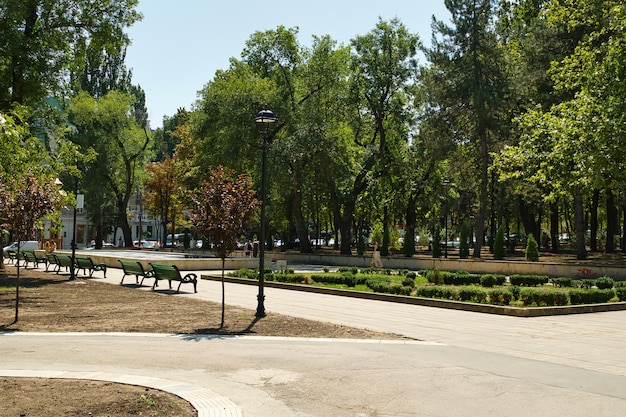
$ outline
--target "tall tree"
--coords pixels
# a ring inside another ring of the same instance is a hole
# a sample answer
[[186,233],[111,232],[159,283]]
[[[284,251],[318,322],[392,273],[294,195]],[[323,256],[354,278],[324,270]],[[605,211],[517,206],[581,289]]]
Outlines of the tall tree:
[[[353,219],[359,197],[376,178],[387,174],[387,163],[392,153],[391,149],[401,143],[408,143],[408,127],[413,120],[411,112],[412,96],[412,89],[417,81],[417,68],[416,53],[420,43],[418,36],[410,33],[398,19],[387,21],[381,19],[373,30],[366,35],[358,36],[352,41],[353,53],[351,64],[350,100],[348,105],[350,134],[352,138],[351,161],[333,173],[344,174],[329,178],[329,189],[335,217],[341,233],[341,253],[347,255],[351,254],[351,248]],[[340,164],[347,161],[338,160],[333,162]]]
[[0,6],[0,109],[7,111],[13,102],[28,105],[36,103],[46,96],[63,91],[67,72],[82,64],[73,60],[73,51],[83,48],[93,42],[101,45],[115,48],[128,43],[128,38],[123,30],[140,19],[141,15],[135,10],[139,0],[103,1],[81,0],[4,0]]
[[490,155],[495,141],[499,140],[498,117],[505,87],[502,65],[502,55],[494,29],[494,0],[446,0],[445,3],[451,15],[451,26],[433,19],[433,45],[426,53],[431,65],[426,75],[433,80],[427,84],[433,87],[425,93],[432,97],[428,100],[436,106],[434,116],[442,121],[439,125],[449,124],[448,133],[452,134],[456,143],[460,145],[470,144],[474,146],[475,170],[474,174],[478,184],[478,208],[475,219],[477,241],[474,247],[473,257],[480,257],[485,235],[485,227],[489,206],[489,177]]
[[116,204],[117,222],[121,228],[126,246],[132,247],[132,237],[127,214],[128,204],[133,192],[137,188],[136,179],[137,170],[142,169],[147,156],[146,150],[150,141],[150,137],[145,126],[140,126],[136,120],[133,105],[135,98],[131,95],[113,90],[97,100],[85,92],[79,94],[69,105],[70,121],[78,128],[73,140],[86,149],[93,148],[98,155],[95,163],[91,165],[93,175],[89,178],[97,185],[106,185],[106,190],[110,191]]

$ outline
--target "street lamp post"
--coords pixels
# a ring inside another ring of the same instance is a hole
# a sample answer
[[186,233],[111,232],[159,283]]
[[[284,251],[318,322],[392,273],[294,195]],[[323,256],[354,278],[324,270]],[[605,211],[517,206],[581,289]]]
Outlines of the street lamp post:
[[450,185],[450,181],[446,178],[443,182],[443,183],[445,190],[445,239],[444,254],[444,258],[448,258],[448,189]]
[[259,261],[259,284],[257,300],[258,301],[256,313],[258,319],[266,316],[264,304],[265,297],[264,292],[264,285],[265,265],[264,258],[266,234],[266,221],[265,217],[266,195],[266,177],[267,151],[272,137],[273,127],[277,120],[277,118],[271,110],[265,109],[259,112],[255,119],[255,123],[262,138],[261,197],[261,212],[260,219],[261,225],[260,234]]

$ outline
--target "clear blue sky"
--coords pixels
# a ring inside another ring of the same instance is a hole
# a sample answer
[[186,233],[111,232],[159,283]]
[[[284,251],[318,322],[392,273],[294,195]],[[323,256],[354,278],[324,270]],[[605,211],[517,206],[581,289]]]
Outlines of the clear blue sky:
[[442,0],[345,0],[304,2],[279,0],[269,2],[201,0],[140,0],[138,10],[145,16],[128,31],[132,44],[127,52],[126,65],[133,70],[133,83],[138,84],[144,89],[152,128],[161,127],[163,116],[172,116],[180,106],[190,109],[197,98],[197,92],[213,78],[216,70],[229,68],[230,57],[239,58],[245,43],[254,32],[274,29],[280,25],[299,28],[298,42],[309,46],[312,35],[327,35],[341,43],[347,44],[356,36],[365,34],[372,30],[380,17],[386,20],[397,17],[405,24],[412,33],[417,33],[426,45],[430,44],[432,15],[447,22],[449,15]]

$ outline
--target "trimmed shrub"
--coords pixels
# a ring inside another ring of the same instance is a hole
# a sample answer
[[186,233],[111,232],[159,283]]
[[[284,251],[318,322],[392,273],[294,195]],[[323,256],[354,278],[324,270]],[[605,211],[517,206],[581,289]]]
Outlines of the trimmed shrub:
[[441,256],[441,248],[440,246],[441,234],[439,226],[436,226],[434,230],[432,242],[432,257],[435,258],[440,258]]
[[406,286],[412,288],[415,286],[415,276],[411,277],[407,275],[403,280],[402,283],[403,286]]
[[285,273],[287,274],[280,273],[276,273],[271,275],[271,281],[281,282],[288,283],[301,283],[305,281],[305,277],[303,274]]
[[491,289],[487,291],[488,295],[488,300],[489,304],[494,305],[498,305],[505,306],[510,304],[513,299],[513,294],[509,291],[505,289]]
[[610,300],[615,296],[615,292],[611,289],[582,289],[578,290],[569,290],[570,301],[572,305],[606,303]]
[[503,285],[506,281],[506,276],[498,274],[484,274],[480,276],[480,285],[484,287],[492,287],[498,285],[498,286]]
[[416,296],[420,297],[440,299],[453,300],[457,299],[457,293],[454,288],[437,286],[419,286],[416,291]]
[[518,286],[536,286],[543,285],[549,282],[549,277],[541,275],[520,275],[516,274],[510,276],[509,280],[510,280],[511,285]]
[[598,278],[595,280],[595,286],[599,289],[612,289],[614,286],[614,280],[611,278],[607,276],[603,276]]
[[618,297],[619,301],[626,301],[626,286],[624,285],[616,285],[614,290],[617,297]]
[[533,262],[539,262],[539,248],[537,242],[532,234],[528,234],[527,243],[525,253],[526,260]]
[[460,271],[454,274],[452,284],[457,285],[463,285],[480,284],[480,275],[476,274],[471,274],[465,271]]
[[523,288],[520,293],[520,300],[527,306],[537,306],[539,307],[546,306],[568,305],[568,297],[567,293],[561,291],[529,288]]
[[557,278],[552,278],[551,277],[550,282],[557,287],[570,287],[572,284],[572,279],[567,277],[559,277]]
[[458,294],[458,299],[461,301],[479,303],[483,303],[483,304],[487,303],[488,295],[487,291],[481,287],[470,286],[459,289]]
[[500,226],[497,230],[494,242],[494,252],[493,256],[495,260],[503,260],[505,257],[505,250],[504,229],[504,225],[500,225]]

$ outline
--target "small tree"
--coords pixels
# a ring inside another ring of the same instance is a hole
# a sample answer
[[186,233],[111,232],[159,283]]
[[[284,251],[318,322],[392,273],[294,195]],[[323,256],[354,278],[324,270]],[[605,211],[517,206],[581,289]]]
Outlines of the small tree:
[[504,229],[504,225],[500,225],[496,233],[494,244],[494,260],[503,260],[505,257],[505,252]]
[[[54,212],[60,207],[61,195],[52,180],[37,178],[32,172],[28,172],[25,179],[9,181],[0,177],[0,218],[3,226],[9,228],[13,232],[15,239],[18,243],[18,259],[19,257],[19,246],[21,241],[33,239],[38,229],[37,224],[43,217]],[[19,310],[19,288],[20,266],[17,262],[16,287],[15,316],[14,322],[18,322]]]
[[209,168],[209,179],[204,181],[202,187],[191,197],[195,205],[192,211],[192,220],[199,233],[209,236],[214,245],[215,251],[222,261],[222,312],[220,328],[224,328],[225,303],[224,280],[225,258],[236,249],[237,238],[253,217],[260,203],[254,196],[253,184],[249,175],[243,174],[236,177],[231,171],[227,171],[220,165],[217,169]]
[[461,259],[467,259],[469,256],[469,252],[468,229],[468,225],[466,221],[463,221],[460,228],[460,238],[459,255]]
[[528,236],[526,248],[525,252],[525,256],[528,261],[534,262],[538,262],[539,260],[539,250],[538,245],[536,240],[532,234],[529,234]]
[[441,234],[439,226],[436,226],[434,230],[432,242],[432,257],[435,258],[440,258],[441,256],[441,248],[440,246]]

